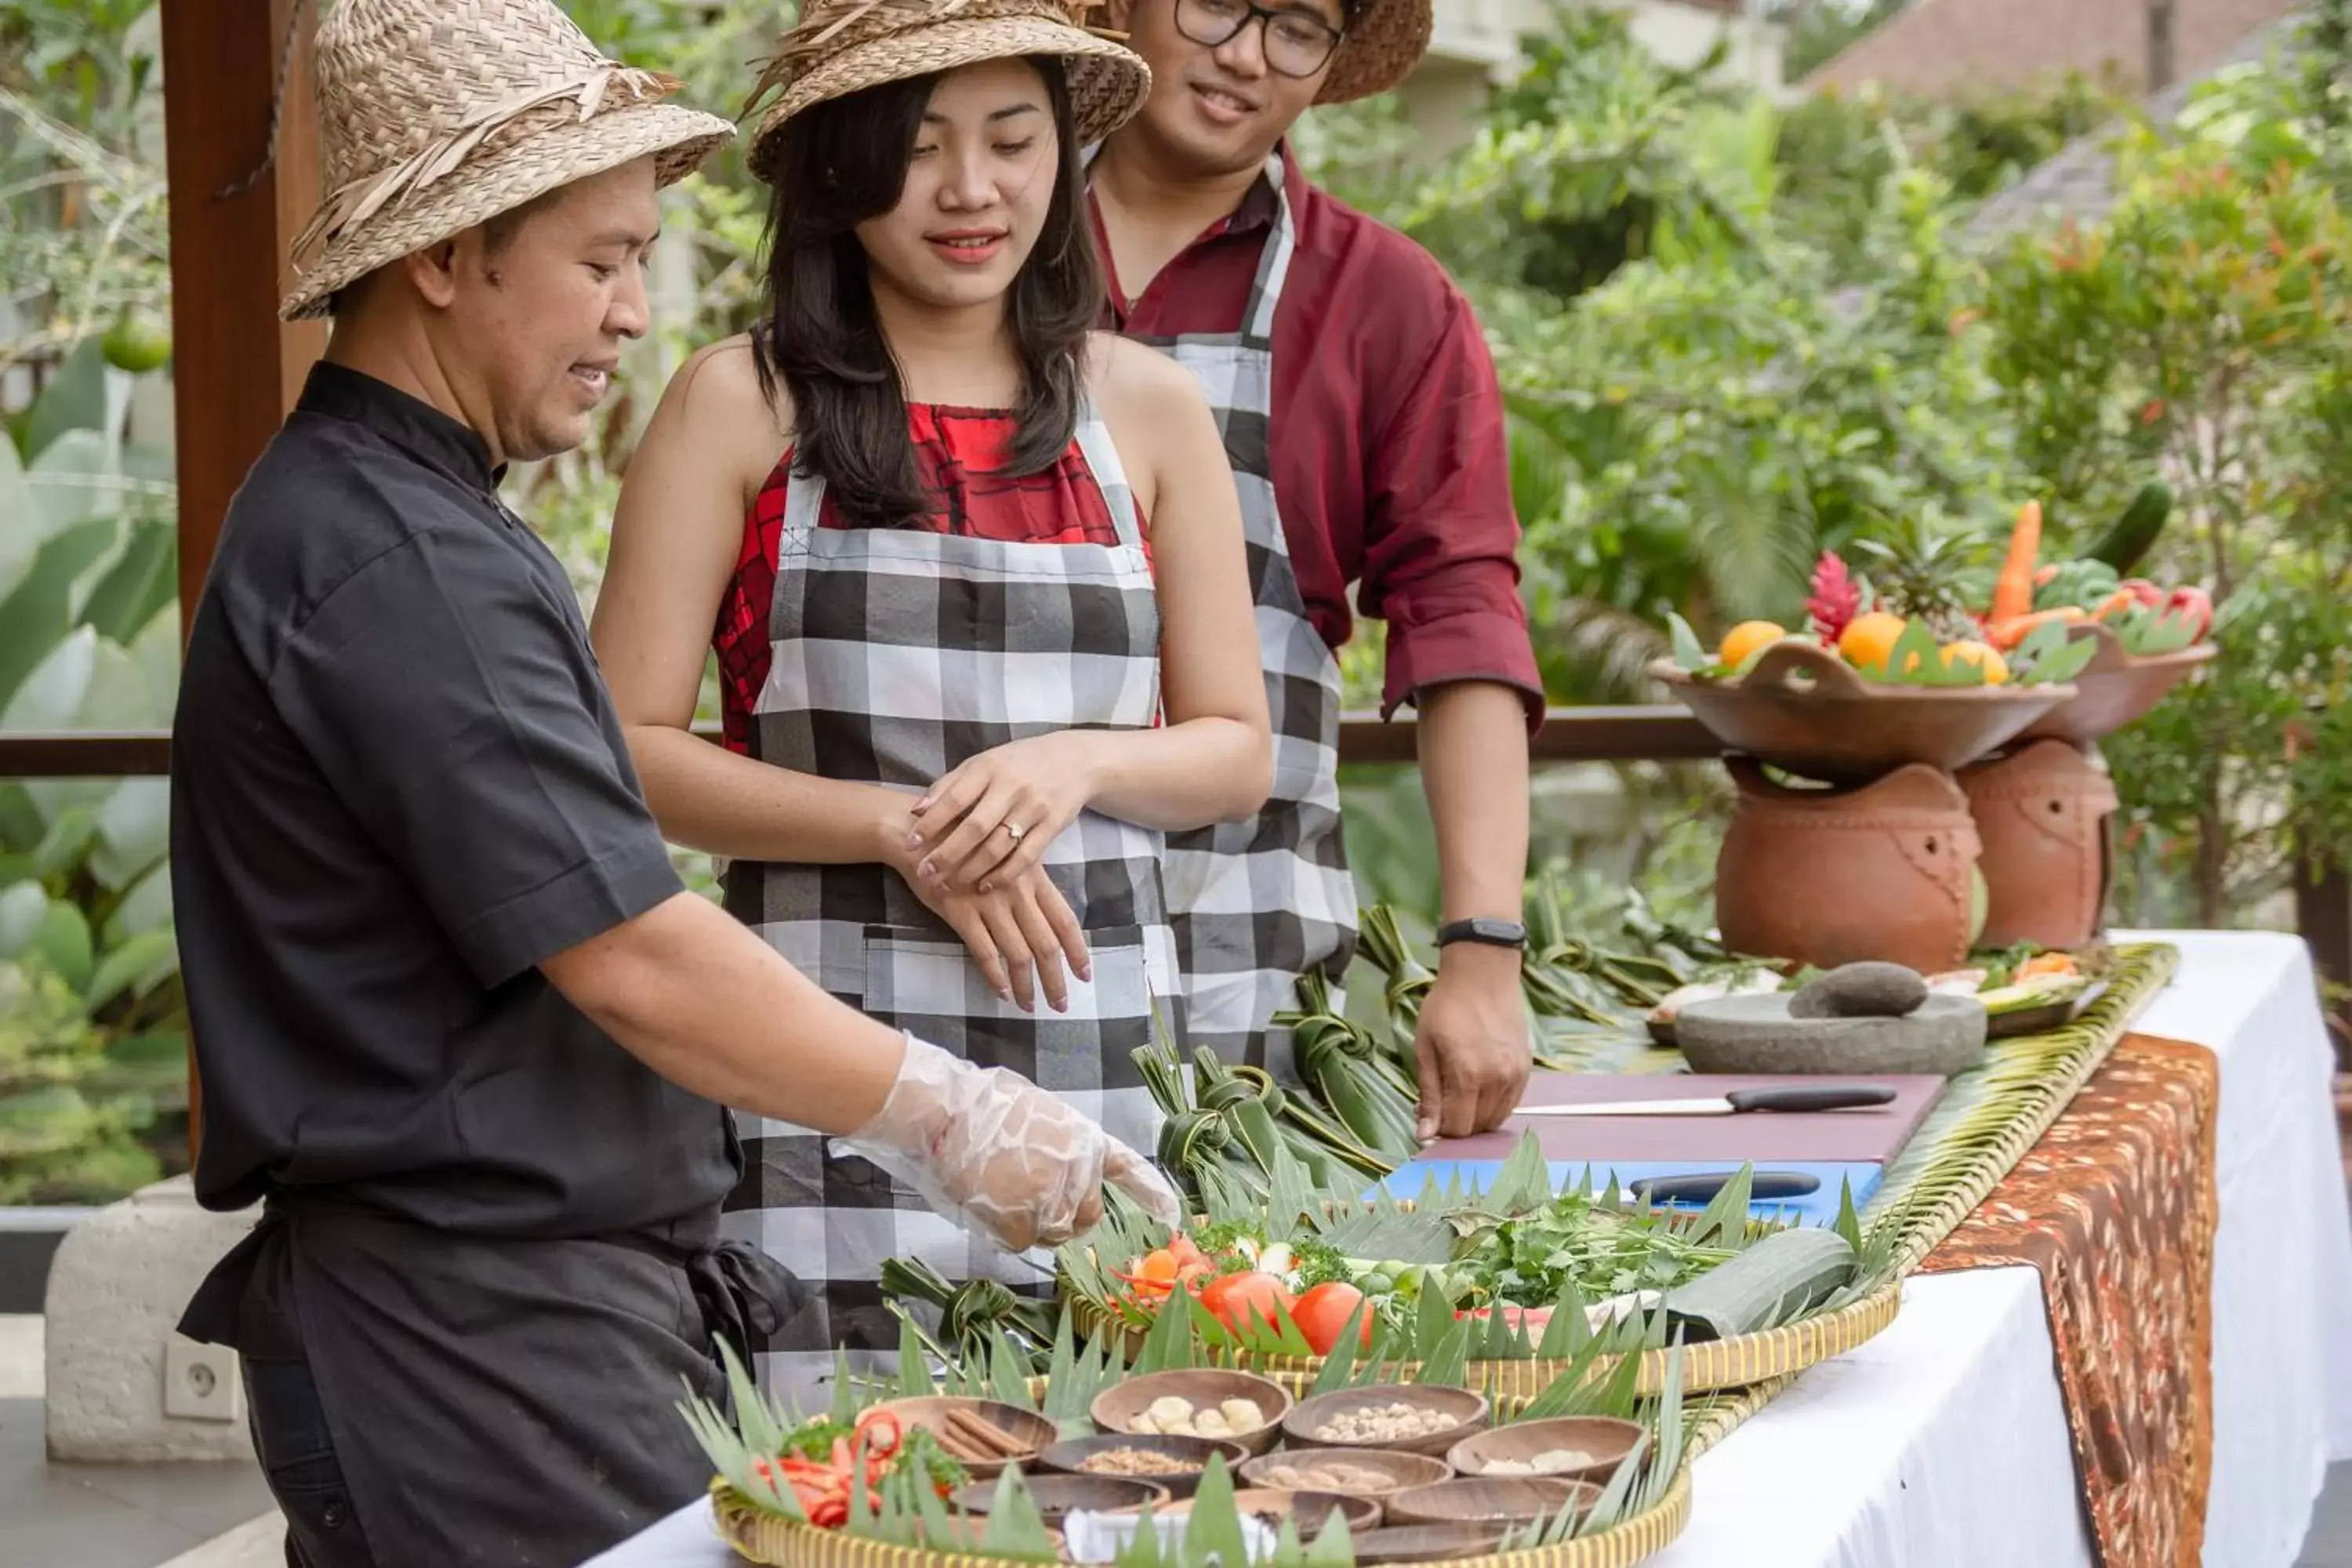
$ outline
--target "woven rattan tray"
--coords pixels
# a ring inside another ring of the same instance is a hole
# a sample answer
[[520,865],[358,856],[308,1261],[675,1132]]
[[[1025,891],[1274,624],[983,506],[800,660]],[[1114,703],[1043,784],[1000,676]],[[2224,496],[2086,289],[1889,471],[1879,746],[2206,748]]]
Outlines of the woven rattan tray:
[[[1684,1389],[1693,1394],[1745,1386],[1789,1375],[1857,1347],[1885,1329],[1897,1315],[1900,1288],[1892,1283],[1869,1296],[1843,1308],[1769,1331],[1682,1347]],[[1565,1360],[1472,1361],[1465,1369],[1465,1384],[1499,1400],[1533,1398],[1570,1368]],[[1321,1358],[1244,1356],[1233,1363],[1275,1379],[1297,1397],[1323,1366]],[[1638,1386],[1641,1393],[1656,1394],[1664,1385],[1668,1352],[1662,1349],[1644,1352]],[[1592,1381],[1604,1381],[1618,1366],[1620,1357],[1602,1356],[1589,1370]],[[1417,1382],[1420,1363],[1407,1363],[1399,1367],[1397,1381]]]
[[[757,1510],[721,1482],[714,1482],[711,1500],[719,1531],[742,1558],[778,1568],[1003,1568],[1004,1560],[971,1553],[905,1546],[854,1537],[839,1530],[822,1529]],[[1456,1560],[1458,1568],[1631,1568],[1670,1544],[1686,1526],[1691,1508],[1690,1476],[1686,1466],[1656,1508],[1601,1534],[1541,1548]]]

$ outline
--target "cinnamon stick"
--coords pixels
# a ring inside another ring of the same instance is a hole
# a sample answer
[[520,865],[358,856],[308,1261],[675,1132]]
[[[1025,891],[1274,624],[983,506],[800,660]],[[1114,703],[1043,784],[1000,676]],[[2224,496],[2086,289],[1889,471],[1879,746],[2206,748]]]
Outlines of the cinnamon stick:
[[970,1411],[957,1407],[949,1411],[946,1417],[947,1424],[971,1442],[986,1447],[990,1451],[984,1458],[1008,1459],[1022,1457],[1030,1451],[1029,1446]]

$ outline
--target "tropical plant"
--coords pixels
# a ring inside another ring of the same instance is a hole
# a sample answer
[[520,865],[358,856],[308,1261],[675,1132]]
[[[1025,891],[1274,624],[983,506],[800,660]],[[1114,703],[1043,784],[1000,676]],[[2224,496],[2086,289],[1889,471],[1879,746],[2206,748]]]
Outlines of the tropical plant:
[[[186,1034],[165,865],[169,787],[161,778],[0,782],[0,967],[20,969],[1,1015],[29,1067],[0,1066],[0,1122],[14,1121],[22,1147],[38,1150],[37,1163],[0,1179],[0,1201],[69,1193],[78,1198],[110,1198],[164,1167],[126,1156],[126,1137],[141,1133],[169,1163],[184,1159],[177,1139],[184,1100]],[[145,730],[167,725],[176,692],[179,643],[173,489],[168,458],[124,443],[122,424],[131,377],[105,364],[100,342],[87,339],[21,423],[27,450],[0,439],[0,731]]]
[[[2078,531],[2116,513],[2152,470],[2160,472],[2180,502],[2153,556],[2155,574],[2207,584],[2225,609],[2214,631],[2222,656],[2208,676],[2107,746],[2136,846],[2165,850],[2188,881],[2197,924],[2222,924],[2284,884],[2299,850],[2335,854],[2352,806],[2333,759],[2316,754],[2343,685],[2339,595],[2352,577],[2352,548],[2336,500],[2351,435],[2352,360],[2344,346],[2352,325],[2352,228],[2315,154],[2251,168],[2231,135],[2248,128],[2231,114],[2201,113],[2170,139],[2143,127],[2123,149],[2120,203],[2102,224],[2017,241],[1993,268],[1988,311],[2006,347],[1998,363],[2035,480]],[[2273,75],[2263,90],[2282,90],[2292,79]]]

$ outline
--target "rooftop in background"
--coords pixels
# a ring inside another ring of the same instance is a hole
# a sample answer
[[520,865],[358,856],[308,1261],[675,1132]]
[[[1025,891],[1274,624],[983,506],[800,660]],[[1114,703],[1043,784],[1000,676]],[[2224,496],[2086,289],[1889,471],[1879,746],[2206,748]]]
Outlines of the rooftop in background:
[[[1971,243],[1989,246],[2024,228],[2052,226],[2062,221],[2092,222],[2103,217],[2115,201],[2113,142],[2120,127],[2112,124],[2076,139],[2008,189],[1986,200],[1969,219],[1965,233]],[[2293,46],[2299,18],[2288,6],[2265,6],[2274,14],[2239,38],[2224,53],[2182,73],[2174,84],[2146,100],[2140,110],[2153,123],[2165,126],[2177,118],[2199,85],[2232,66],[2262,60],[2272,51]]]
[[[2109,77],[2126,90],[2144,90],[2148,79],[2148,0],[1916,0],[1914,5],[1816,69],[1801,85],[1808,92],[1872,85],[1937,99],[2021,86],[2075,71],[2093,79]],[[2249,35],[2290,10],[2296,0],[2174,0],[2174,79],[2185,82],[2211,69]]]

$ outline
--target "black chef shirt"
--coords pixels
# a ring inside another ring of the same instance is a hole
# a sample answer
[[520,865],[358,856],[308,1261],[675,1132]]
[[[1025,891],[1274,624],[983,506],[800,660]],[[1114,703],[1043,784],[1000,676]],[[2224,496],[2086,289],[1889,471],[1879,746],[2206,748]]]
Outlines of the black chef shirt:
[[716,1211],[740,1160],[722,1110],[655,1075],[566,1002],[534,966],[681,891],[635,775],[571,585],[556,559],[498,500],[487,447],[464,425],[371,377],[324,363],[233,502],[190,637],[174,731],[171,846],[176,925],[205,1100],[197,1196],[220,1209],[289,1192],[480,1235],[562,1238],[650,1229]]

